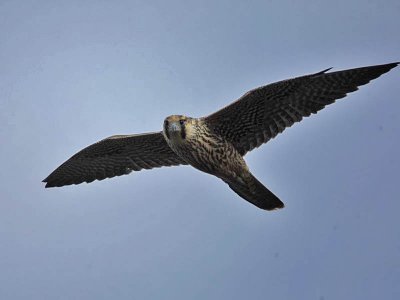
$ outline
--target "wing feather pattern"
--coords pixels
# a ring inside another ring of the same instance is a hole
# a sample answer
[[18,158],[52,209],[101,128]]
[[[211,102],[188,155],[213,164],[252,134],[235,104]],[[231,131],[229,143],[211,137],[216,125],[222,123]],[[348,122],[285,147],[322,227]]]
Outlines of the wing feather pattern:
[[282,81],[257,88],[248,92],[236,101],[222,109],[206,117],[205,120],[215,133],[223,136],[235,146],[239,153],[243,155],[271,139],[303,118],[315,113],[349,93],[357,90],[359,86],[364,85],[395,67],[400,63],[390,63],[392,64],[379,65],[326,73],[329,69],[317,73]]
[[89,183],[95,180],[102,180],[106,178],[128,174],[132,171],[138,171],[142,169],[150,169],[165,166],[175,166],[187,163],[173,152],[166,142],[161,132],[155,132],[146,134],[130,135],[117,135],[109,137],[87,147],[74,155],[60,166],[42,181],[46,183],[46,188],[51,187],[57,187],[85,182]]

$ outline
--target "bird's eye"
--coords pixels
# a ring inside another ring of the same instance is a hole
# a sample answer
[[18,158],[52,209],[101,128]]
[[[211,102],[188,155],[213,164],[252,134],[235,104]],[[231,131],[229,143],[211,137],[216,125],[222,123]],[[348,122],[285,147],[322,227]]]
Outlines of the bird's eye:
[[184,125],[185,123],[185,121],[181,119],[180,121],[180,125]]
[[165,120],[164,122],[164,126],[166,126],[166,128],[169,124],[168,120]]

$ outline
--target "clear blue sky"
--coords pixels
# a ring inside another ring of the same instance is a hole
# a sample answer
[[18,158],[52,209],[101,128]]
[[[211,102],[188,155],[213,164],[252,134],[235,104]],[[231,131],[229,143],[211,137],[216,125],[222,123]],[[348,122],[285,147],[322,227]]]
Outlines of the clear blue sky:
[[400,60],[400,1],[35,1],[0,1],[0,166],[0,299],[400,299],[400,198],[399,194],[400,68],[395,69],[355,93],[289,129],[267,144],[247,155],[246,159],[253,173],[286,203],[286,209],[274,212],[261,211],[240,198],[218,179],[188,167],[167,168],[141,172],[99,182],[46,190],[41,182],[53,169],[80,149],[107,136],[160,130],[165,116],[172,114],[205,115],[231,102],[248,90],[264,84],[333,67],[337,70]]

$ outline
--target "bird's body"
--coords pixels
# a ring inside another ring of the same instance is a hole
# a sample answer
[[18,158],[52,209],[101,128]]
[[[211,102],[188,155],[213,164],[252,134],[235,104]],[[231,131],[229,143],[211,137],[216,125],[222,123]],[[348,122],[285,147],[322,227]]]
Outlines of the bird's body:
[[[223,178],[237,174],[241,174],[247,167],[243,158],[233,146],[232,144],[227,141],[222,137],[214,134],[203,119],[196,119],[183,116],[170,116],[165,120],[163,133],[170,148],[179,156],[185,160],[185,162],[202,171]],[[174,122],[182,122],[178,130],[174,131],[170,129],[170,124]],[[182,132],[184,132],[184,138],[182,138]]]
[[337,99],[345,97],[347,93],[357,90],[359,86],[367,83],[394,68],[398,63],[388,64],[327,73],[329,69],[321,72],[275,83],[252,90],[230,105],[206,117],[194,118],[178,115],[169,116],[165,120],[162,132],[125,136],[115,136],[105,139],[82,150],[69,159],[45,179],[46,187],[60,186],[92,181],[127,174],[133,170],[150,169],[156,167],[188,164],[199,170],[216,176],[224,181],[241,197],[260,208],[270,210],[284,207],[283,203],[252,175],[243,157],[248,152],[266,142],[291,125],[332,103]]
[[283,207],[283,203],[259,182],[254,177],[250,172],[248,167],[243,157],[232,144],[222,136],[215,133],[213,129],[208,124],[204,118],[194,118],[178,115],[173,115],[165,119],[163,131],[164,136],[170,148],[188,164],[199,170],[215,176],[221,179],[240,195],[245,192],[255,193],[258,187],[262,192],[262,197],[267,196],[269,201],[265,203],[265,198],[252,197],[246,196],[247,200],[261,208],[268,209],[280,208]]

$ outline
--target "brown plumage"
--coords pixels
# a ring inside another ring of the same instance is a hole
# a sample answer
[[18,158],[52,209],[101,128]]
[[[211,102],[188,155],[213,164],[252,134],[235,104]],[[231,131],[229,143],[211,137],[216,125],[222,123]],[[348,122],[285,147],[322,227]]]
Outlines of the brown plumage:
[[52,187],[89,182],[126,174],[143,169],[184,164],[189,164],[202,171],[219,177],[225,182],[241,197],[260,208],[270,210],[284,207],[283,203],[251,174],[243,158],[245,154],[269,140],[303,118],[315,113],[349,93],[357,90],[359,86],[363,85],[396,67],[399,63],[387,64],[327,73],[328,69],[321,72],[278,82],[251,90],[232,104],[206,117],[200,118],[193,118],[177,115],[170,116],[165,119],[163,131],[137,135],[122,135],[109,137],[82,150],[61,165],[44,180],[46,187]]

